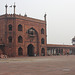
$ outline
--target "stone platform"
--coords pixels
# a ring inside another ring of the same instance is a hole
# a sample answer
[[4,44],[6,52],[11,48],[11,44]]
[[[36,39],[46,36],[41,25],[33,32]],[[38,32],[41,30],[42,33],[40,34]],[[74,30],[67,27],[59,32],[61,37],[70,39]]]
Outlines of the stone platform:
[[44,57],[46,56],[38,57],[22,57],[8,58],[0,59],[0,75],[75,75],[75,55],[71,55],[65,56],[67,55],[63,56],[48,56]]

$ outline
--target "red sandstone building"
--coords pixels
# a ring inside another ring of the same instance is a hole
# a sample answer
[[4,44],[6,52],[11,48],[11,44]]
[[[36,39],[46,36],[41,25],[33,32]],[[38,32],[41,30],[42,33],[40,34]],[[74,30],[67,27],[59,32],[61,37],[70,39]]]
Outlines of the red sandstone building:
[[71,54],[75,55],[75,45],[66,45],[54,44],[47,44],[47,54],[50,55],[68,55],[66,54],[73,55]]
[[6,4],[5,8],[6,6],[6,13],[5,15],[1,15],[0,18],[0,54],[7,54],[9,56],[32,56],[37,55],[42,56],[40,55],[44,56],[47,55],[47,50],[46,43],[47,45],[46,41],[47,43],[46,38],[46,13],[44,17],[45,20],[40,20],[28,17],[27,16],[26,14],[25,16],[17,15],[15,13],[15,7],[16,7],[14,4],[13,8],[14,6],[14,14],[7,14],[7,7],[8,7]]
[[45,13],[44,20],[40,20],[28,17],[27,16],[26,14],[25,16],[17,15],[15,13],[15,7],[16,7],[14,4],[13,8],[14,6],[14,14],[7,14],[7,7],[8,7],[6,4],[5,8],[6,6],[6,14],[0,16],[0,55],[2,54],[6,54],[8,56],[34,56],[39,55],[37,56],[53,55],[64,55],[68,53],[69,54],[75,54],[75,36],[72,40],[73,45],[63,45],[51,44],[47,44],[46,26],[46,15]]
[[72,45],[67,45],[55,44],[47,44],[47,55],[68,55],[66,54],[73,55],[71,54],[75,55],[75,37],[73,38],[72,39]]

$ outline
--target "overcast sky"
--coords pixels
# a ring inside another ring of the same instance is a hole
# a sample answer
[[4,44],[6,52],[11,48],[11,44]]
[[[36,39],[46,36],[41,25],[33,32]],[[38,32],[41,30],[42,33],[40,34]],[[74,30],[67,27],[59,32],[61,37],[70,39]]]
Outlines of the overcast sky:
[[[47,17],[47,43],[50,44],[65,44],[69,45],[71,44],[71,40],[75,35],[75,0],[0,0],[0,15],[4,14],[5,12],[5,4],[8,4],[8,6],[13,5],[15,1],[16,7],[16,14],[19,14],[24,15],[26,13],[28,17],[30,17],[38,19],[44,20],[44,15],[46,11]],[[13,13],[13,8],[8,7],[8,13],[11,14]]]

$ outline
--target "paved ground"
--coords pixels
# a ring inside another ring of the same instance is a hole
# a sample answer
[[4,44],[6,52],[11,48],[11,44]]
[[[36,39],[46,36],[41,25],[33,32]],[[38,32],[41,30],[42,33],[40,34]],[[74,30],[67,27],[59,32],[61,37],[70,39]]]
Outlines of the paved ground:
[[53,56],[39,57],[20,57],[12,58],[0,59],[0,75],[75,75],[75,55],[70,55],[68,56]]

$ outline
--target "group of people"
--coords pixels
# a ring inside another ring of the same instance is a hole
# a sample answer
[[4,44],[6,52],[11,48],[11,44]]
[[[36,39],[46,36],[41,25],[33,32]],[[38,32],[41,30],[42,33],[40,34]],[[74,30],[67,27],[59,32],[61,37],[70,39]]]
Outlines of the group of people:
[[0,58],[7,58],[7,55],[3,54],[2,55],[1,53]]

